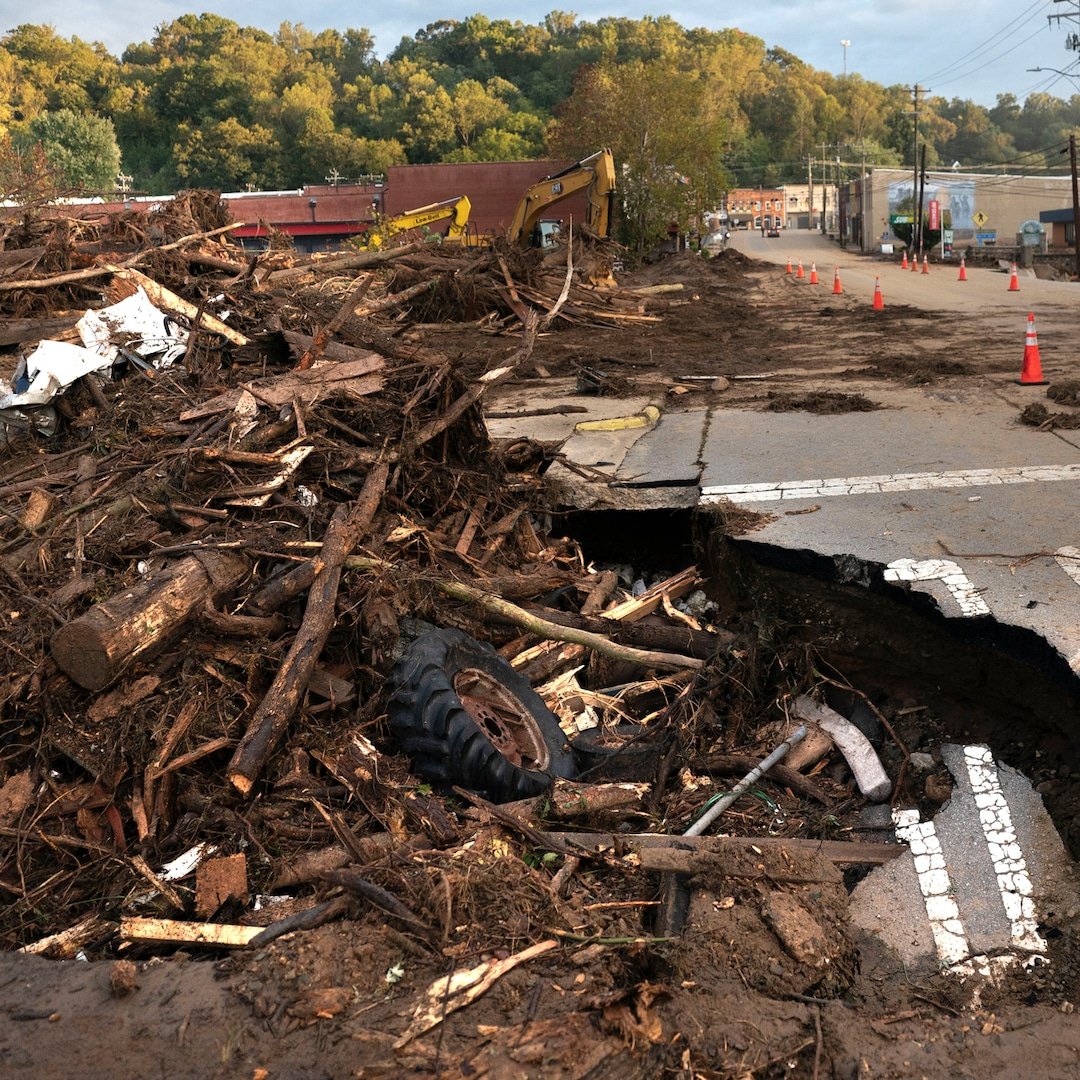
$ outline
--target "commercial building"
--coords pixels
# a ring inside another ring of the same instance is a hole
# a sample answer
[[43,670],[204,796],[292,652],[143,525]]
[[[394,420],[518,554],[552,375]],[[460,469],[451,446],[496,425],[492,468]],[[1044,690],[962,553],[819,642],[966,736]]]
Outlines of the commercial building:
[[726,204],[730,226],[734,228],[785,228],[787,223],[786,218],[784,192],[780,189],[750,188],[737,188],[728,190]]
[[[936,214],[945,247],[960,250],[1001,247],[1045,246],[1047,239],[1039,222],[1041,213],[1072,207],[1071,177],[1067,176],[1034,176],[974,173],[946,170],[926,173],[923,207],[924,220]],[[914,221],[913,170],[873,167],[862,177],[840,188],[838,234],[841,242],[864,252],[878,251],[881,244],[899,242],[895,227]]]
[[784,184],[783,191],[787,227],[819,230],[822,226],[823,215],[830,221],[835,219],[837,204],[837,188],[831,184],[816,183],[812,185],[808,184]]

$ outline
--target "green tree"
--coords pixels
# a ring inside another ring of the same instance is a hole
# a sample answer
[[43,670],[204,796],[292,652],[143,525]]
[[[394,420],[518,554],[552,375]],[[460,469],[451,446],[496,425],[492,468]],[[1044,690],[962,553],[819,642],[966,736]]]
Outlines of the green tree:
[[725,140],[725,123],[715,110],[704,108],[704,84],[699,72],[681,70],[667,59],[598,66],[585,72],[557,122],[551,143],[554,151],[580,158],[604,145],[611,147],[619,167],[618,180],[622,233],[629,247],[639,259],[663,240],[672,221],[683,227],[707,206],[716,204],[725,180],[719,163]]
[[41,113],[21,132],[16,141],[25,150],[38,145],[61,185],[82,190],[109,191],[114,190],[121,159],[120,151],[111,121],[94,115],[82,115],[66,108],[57,111]]
[[258,188],[277,188],[288,182],[280,169],[280,149],[271,131],[258,125],[245,125],[232,118],[197,127],[181,124],[177,130],[177,139],[172,148],[173,168],[181,186],[202,187],[218,190],[242,190],[249,185]]

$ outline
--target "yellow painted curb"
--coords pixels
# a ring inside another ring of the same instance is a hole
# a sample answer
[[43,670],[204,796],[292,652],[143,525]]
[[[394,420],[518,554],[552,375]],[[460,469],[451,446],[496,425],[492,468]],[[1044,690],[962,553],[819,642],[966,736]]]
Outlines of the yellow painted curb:
[[582,421],[575,425],[575,431],[581,432],[598,431],[615,431],[651,427],[657,424],[661,416],[661,411],[656,405],[646,405],[640,413],[602,420]]

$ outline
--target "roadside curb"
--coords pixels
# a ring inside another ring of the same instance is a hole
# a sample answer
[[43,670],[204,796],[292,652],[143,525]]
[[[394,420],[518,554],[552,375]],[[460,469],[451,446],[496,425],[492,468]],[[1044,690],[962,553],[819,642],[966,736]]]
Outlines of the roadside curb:
[[575,432],[605,432],[654,427],[660,420],[662,412],[658,406],[650,404],[644,407],[640,413],[600,420],[582,421],[576,424],[574,428]]

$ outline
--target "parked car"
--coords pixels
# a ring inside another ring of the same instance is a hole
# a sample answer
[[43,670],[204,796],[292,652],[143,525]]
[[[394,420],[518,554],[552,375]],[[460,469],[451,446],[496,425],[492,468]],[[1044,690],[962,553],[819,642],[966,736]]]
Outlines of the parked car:
[[765,235],[769,238],[777,238],[780,236],[780,232],[778,228],[774,226],[774,227],[768,229]]

